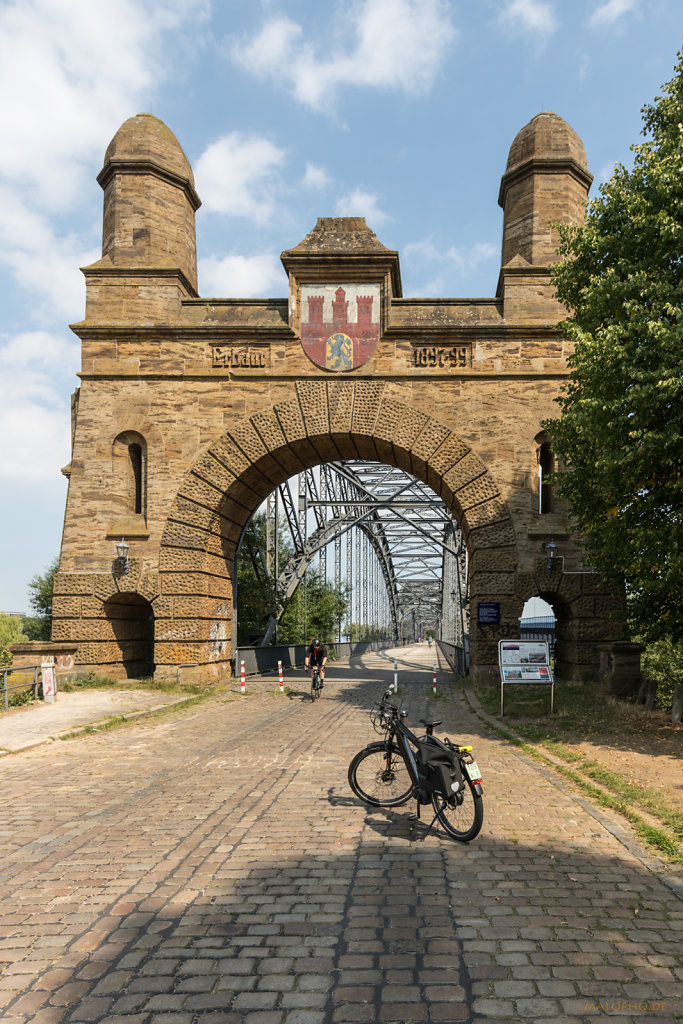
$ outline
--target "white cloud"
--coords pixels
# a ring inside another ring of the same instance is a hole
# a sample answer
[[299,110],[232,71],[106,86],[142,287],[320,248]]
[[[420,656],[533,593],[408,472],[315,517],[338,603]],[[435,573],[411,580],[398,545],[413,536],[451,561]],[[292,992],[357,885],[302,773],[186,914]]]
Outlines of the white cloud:
[[198,189],[206,209],[229,215],[247,217],[261,224],[267,222],[275,207],[275,192],[279,184],[277,172],[285,157],[285,152],[265,138],[254,136],[245,136],[238,132],[231,132],[210,145],[196,162],[195,175]]
[[[93,188],[93,177],[99,169],[106,145],[120,124],[138,110],[140,103],[152,96],[167,73],[162,57],[169,33],[178,29],[187,17],[195,21],[205,12],[207,0],[110,0],[106,4],[83,0],[9,0],[0,8],[0,93],[4,98],[0,110],[0,259],[18,284],[30,293],[32,306],[62,318],[82,317],[84,289],[78,267],[100,255],[88,242],[72,234],[60,234],[57,218],[68,216],[77,224],[83,224],[83,194]],[[93,202],[93,212],[99,221],[100,212]]]
[[275,290],[279,293],[286,291],[286,281],[281,263],[273,253],[263,253],[246,256],[233,253],[222,257],[212,256],[199,260],[199,279],[201,294],[211,297],[270,297]]
[[371,230],[393,219],[381,210],[378,204],[378,194],[367,192],[358,188],[353,191],[339,198],[336,204],[336,215],[341,216],[364,216]]
[[[341,87],[364,87],[423,94],[429,91],[448,50],[456,38],[456,31],[452,23],[450,5],[444,0],[360,0],[354,6],[341,8],[336,23],[326,32],[324,41],[317,46],[309,41],[310,25],[305,33],[300,25],[287,17],[276,17],[270,20],[253,39],[240,41],[232,46],[231,55],[234,61],[256,76],[282,82],[299,101],[315,109],[323,109]],[[334,55],[321,57],[320,50]]]
[[605,0],[593,13],[590,18],[588,24],[593,27],[612,24],[625,14],[635,9],[637,5],[637,0]]
[[107,4],[85,0],[16,0],[4,6],[0,23],[0,94],[5,98],[0,107],[0,176],[30,186],[36,202],[51,209],[67,209],[79,196],[86,168],[92,160],[99,159],[118,124],[135,113],[141,96],[151,94],[165,74],[161,56],[164,32],[177,28],[185,17],[198,15],[205,3],[155,0],[145,4],[129,0],[108,0]]
[[70,320],[79,319],[83,317],[85,292],[84,280],[79,268],[98,259],[99,250],[87,248],[82,240],[74,235],[60,236],[56,234],[49,220],[41,213],[27,206],[14,188],[0,187],[0,263],[7,266],[17,282],[33,296],[33,304],[37,299],[42,309],[61,319]]
[[332,179],[324,168],[320,167],[307,161],[303,183],[304,187],[311,189],[322,189],[326,187],[331,183]]
[[545,0],[507,0],[499,18],[501,25],[514,31],[520,31],[529,33],[544,41],[557,30],[558,24],[554,12],[553,6]]
[[61,395],[61,388],[79,365],[79,342],[74,338],[36,331],[19,334],[0,344],[0,370],[3,381],[3,400],[0,406],[0,434],[3,444],[3,457],[0,461],[0,479],[7,482],[38,481],[54,478],[55,473],[69,458],[70,434],[69,414]]
[[451,293],[453,277],[465,278],[481,264],[500,260],[500,246],[487,242],[478,242],[469,247],[460,247],[452,246],[445,250],[439,250],[429,238],[417,242],[407,244],[402,251],[402,259],[405,269],[404,276],[413,279],[422,279],[425,283],[416,288],[411,288],[411,294],[418,296],[437,296]]

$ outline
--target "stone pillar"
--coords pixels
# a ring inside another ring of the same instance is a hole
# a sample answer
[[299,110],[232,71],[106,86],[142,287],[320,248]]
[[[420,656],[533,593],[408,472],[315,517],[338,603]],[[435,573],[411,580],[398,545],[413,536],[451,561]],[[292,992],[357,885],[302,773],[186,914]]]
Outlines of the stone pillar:
[[600,660],[600,676],[603,681],[608,684],[614,696],[623,697],[635,695],[640,679],[640,659],[644,646],[640,644],[627,641],[615,641],[598,645]]

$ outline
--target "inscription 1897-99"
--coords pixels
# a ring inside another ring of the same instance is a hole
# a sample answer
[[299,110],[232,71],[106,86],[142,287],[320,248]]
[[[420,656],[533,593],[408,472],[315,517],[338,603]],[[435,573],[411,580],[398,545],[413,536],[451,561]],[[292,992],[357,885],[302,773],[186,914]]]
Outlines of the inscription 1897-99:
[[471,347],[468,345],[443,347],[435,346],[415,346],[413,353],[415,367],[450,369],[464,368],[471,364]]

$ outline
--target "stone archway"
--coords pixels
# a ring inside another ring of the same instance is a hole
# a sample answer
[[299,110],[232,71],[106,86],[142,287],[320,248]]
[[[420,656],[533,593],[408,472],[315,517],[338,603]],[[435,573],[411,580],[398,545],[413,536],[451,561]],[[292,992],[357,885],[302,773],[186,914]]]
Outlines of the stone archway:
[[502,611],[500,626],[472,626],[472,674],[488,676],[496,665],[498,639],[516,627],[519,599],[514,595],[517,554],[512,519],[497,485],[481,458],[449,426],[410,404],[410,389],[387,383],[345,380],[296,383],[295,397],[253,414],[213,443],[194,465],[176,495],[163,533],[159,562],[160,583],[165,602],[158,614],[155,659],[159,673],[172,672],[179,663],[211,666],[214,676],[230,670],[232,623],[232,569],[237,543],[248,518],[274,487],[300,470],[323,462],[349,458],[383,461],[412,473],[439,494],[458,520],[470,553],[472,600],[499,602]]
[[103,611],[112,634],[112,645],[117,648],[118,657],[115,663],[117,669],[121,668],[126,678],[145,678],[154,674],[154,615],[150,602],[136,593],[124,592],[113,595],[103,603]]

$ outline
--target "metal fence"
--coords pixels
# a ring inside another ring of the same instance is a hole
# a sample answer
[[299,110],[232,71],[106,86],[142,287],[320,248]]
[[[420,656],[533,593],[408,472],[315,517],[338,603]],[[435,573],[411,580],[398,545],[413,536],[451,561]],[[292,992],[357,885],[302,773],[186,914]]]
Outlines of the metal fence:
[[[283,670],[304,664],[308,643],[288,646],[242,647],[237,649],[233,667],[235,676],[240,674],[240,662],[244,661],[246,675],[260,674],[277,670],[278,660],[282,662]],[[337,642],[327,645],[331,658],[339,659],[396,646],[397,644],[385,641]]]
[[462,678],[467,674],[467,666],[466,651],[464,647],[457,646],[442,640],[436,638],[436,643],[453,671],[457,677]]
[[[42,678],[39,682],[42,666],[40,665],[27,665],[29,666],[3,667],[0,671],[2,674],[3,707],[6,712],[9,708],[9,695],[11,691],[26,691],[32,686],[34,695],[34,699],[38,699],[39,693],[39,689],[42,683]],[[28,685],[25,678],[21,683],[9,684],[9,676],[13,673],[19,673],[26,674],[33,673],[33,683]]]

